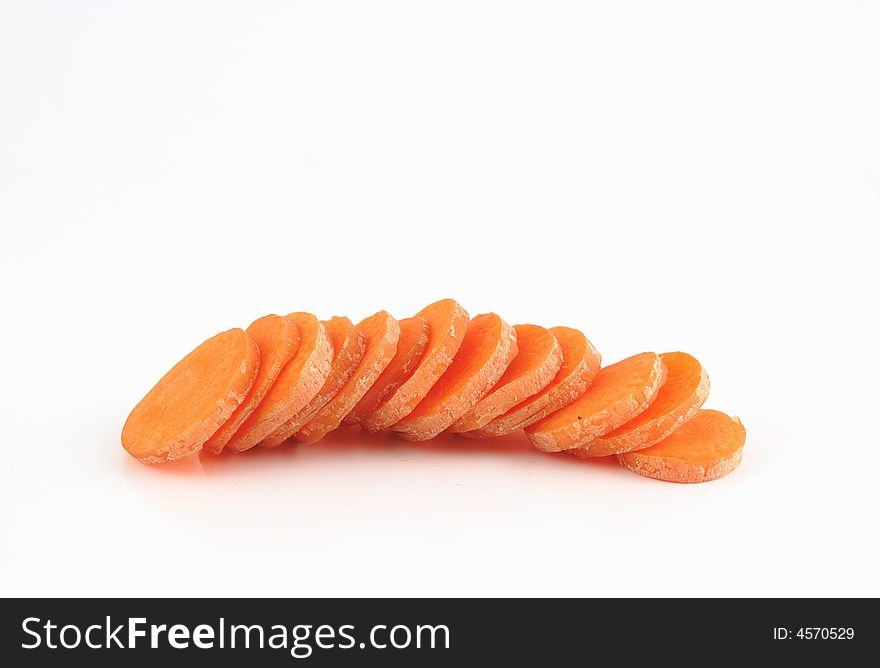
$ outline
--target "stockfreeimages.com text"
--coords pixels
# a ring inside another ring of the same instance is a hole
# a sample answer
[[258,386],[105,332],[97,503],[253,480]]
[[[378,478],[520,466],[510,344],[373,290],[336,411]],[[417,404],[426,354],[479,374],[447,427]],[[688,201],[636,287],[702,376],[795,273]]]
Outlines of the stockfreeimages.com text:
[[445,625],[373,625],[360,641],[354,625],[347,624],[338,626],[303,624],[288,626],[277,624],[271,626],[239,624],[228,624],[223,617],[213,624],[199,624],[192,627],[182,624],[154,624],[141,617],[126,618],[122,623],[114,622],[108,615],[103,624],[94,624],[83,627],[73,624],[58,625],[51,620],[29,617],[21,621],[25,638],[21,644],[22,649],[74,649],[85,646],[91,649],[122,648],[224,649],[231,648],[288,650],[293,658],[309,658],[315,649],[408,649],[448,649],[450,645],[450,629]]

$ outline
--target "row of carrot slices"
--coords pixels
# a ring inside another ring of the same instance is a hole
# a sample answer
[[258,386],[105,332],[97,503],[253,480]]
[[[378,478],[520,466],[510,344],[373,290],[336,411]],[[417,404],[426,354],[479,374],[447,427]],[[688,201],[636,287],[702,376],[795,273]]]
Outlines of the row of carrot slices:
[[335,317],[323,322],[306,312],[261,317],[244,330],[231,329],[206,340],[170,370],[132,411],[122,431],[122,444],[129,453],[147,463],[171,461],[204,450],[215,454],[246,451],[256,446],[272,448],[289,441],[311,444],[342,425],[358,425],[369,433],[389,429],[408,441],[425,441],[445,431],[471,438],[502,436],[523,429],[534,447],[545,452],[566,452],[582,458],[614,456],[621,465],[644,476],[678,482],[704,482],[731,472],[740,462],[746,432],[737,418],[701,408],[709,393],[708,375],[696,359],[684,352],[641,353],[602,368],[600,354],[581,331],[567,327],[510,326],[494,312],[471,317],[455,300],[445,299],[429,305],[413,317],[399,321],[383,310],[354,325],[347,317]]

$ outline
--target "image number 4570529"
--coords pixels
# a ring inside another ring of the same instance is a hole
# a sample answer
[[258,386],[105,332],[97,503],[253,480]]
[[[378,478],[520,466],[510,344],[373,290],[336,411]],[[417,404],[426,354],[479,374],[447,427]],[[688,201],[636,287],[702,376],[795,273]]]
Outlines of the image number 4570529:
[[773,640],[780,640],[792,639],[805,640],[852,640],[854,637],[854,628],[850,627],[801,627],[796,630],[791,630],[784,627],[777,627],[773,629]]

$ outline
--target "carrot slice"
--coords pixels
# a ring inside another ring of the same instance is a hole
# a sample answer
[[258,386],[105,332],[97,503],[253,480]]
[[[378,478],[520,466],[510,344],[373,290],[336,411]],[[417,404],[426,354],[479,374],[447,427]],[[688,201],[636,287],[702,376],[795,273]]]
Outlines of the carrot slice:
[[617,455],[617,461],[625,468],[644,476],[666,481],[684,483],[696,483],[714,480],[732,472],[740,464],[746,434],[745,429],[739,419],[714,410],[700,410],[697,415],[662,441],[646,449]]
[[562,354],[561,347],[555,336],[547,329],[539,326],[526,324],[514,326],[518,352],[501,378],[486,396],[482,398],[472,410],[453,424],[448,430],[453,433],[467,432],[482,427],[500,415],[541,391],[554,379],[562,364]]
[[392,360],[396,351],[400,333],[399,323],[387,311],[380,311],[357,324],[358,331],[364,336],[366,343],[365,351],[358,367],[339,392],[298,432],[293,436],[300,442],[310,444],[318,441],[327,433],[339,427],[342,420],[353,408]]
[[480,428],[463,434],[469,437],[486,437],[506,435],[540,420],[569,404],[584,393],[600,369],[601,356],[584,334],[576,329],[560,326],[549,329],[560,344],[563,359],[562,366],[551,383],[535,396],[526,399],[519,404]]
[[399,321],[400,335],[395,356],[376,381],[367,391],[355,407],[343,421],[343,424],[357,424],[367,415],[371,414],[391,393],[411,376],[423,354],[429,340],[430,330],[427,322],[421,317],[411,317]]
[[276,315],[267,315],[255,321],[245,330],[258,346],[260,357],[259,368],[253,385],[244,402],[239,405],[231,416],[211,438],[203,446],[205,450],[214,454],[220,454],[226,445],[263,399],[283,367],[292,357],[298,345],[299,337],[296,325],[292,320]]
[[499,380],[517,353],[516,331],[493,312],[476,316],[470,322],[462,344],[451,365],[426,396],[410,414],[391,427],[406,440],[419,441],[432,438],[447,428],[459,418],[471,410]]
[[301,410],[312,400],[324,384],[331,369],[333,350],[324,325],[312,314],[300,312],[286,316],[296,323],[300,337],[299,347],[294,355],[278,376],[266,396],[226,446],[237,453],[252,448]]
[[405,381],[374,411],[362,419],[361,426],[368,431],[374,432],[389,428],[414,410],[448,368],[459,349],[468,326],[468,314],[458,303],[450,299],[445,299],[431,304],[420,311],[417,315],[428,323],[430,330],[430,338],[421,360],[409,378]]
[[121,434],[122,446],[132,455],[145,463],[155,463],[175,460],[198,451],[209,438],[222,426],[245,399],[255,380],[259,364],[259,351],[257,345],[243,329],[236,328],[218,334],[199,345],[166,373],[135,407],[127,419]]
[[549,452],[562,451],[582,446],[624,424],[645,410],[652,402],[665,379],[666,370],[659,356],[654,353],[641,353],[601,369],[586,392],[572,403],[542,420],[526,428],[527,437],[537,449]]
[[276,447],[291,437],[305,425],[321,409],[332,399],[352,376],[365,352],[366,344],[365,338],[347,317],[335,317],[323,323],[331,340],[334,351],[334,356],[330,373],[322,387],[309,404],[261,442],[262,447]]
[[568,451],[582,458],[606,456],[645,449],[663,440],[696,414],[709,394],[709,379],[701,364],[691,355],[681,352],[669,352],[659,356],[667,370],[666,380],[648,409],[615,430],[594,440],[582,447]]

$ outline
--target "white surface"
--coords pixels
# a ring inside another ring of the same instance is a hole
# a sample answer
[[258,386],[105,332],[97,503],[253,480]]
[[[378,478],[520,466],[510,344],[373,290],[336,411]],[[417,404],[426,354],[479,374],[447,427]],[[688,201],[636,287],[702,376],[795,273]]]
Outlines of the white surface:
[[[0,155],[2,436],[0,594],[227,594],[532,595],[655,594],[880,595],[878,572],[877,263],[880,181],[880,8],[872,2],[638,3],[124,3],[4,2],[0,11]],[[269,312],[302,310],[360,318],[382,307],[402,317],[445,295],[456,298],[472,313],[495,310],[511,321],[582,327],[610,362],[643,350],[687,350],[702,359],[714,382],[708,406],[740,415],[749,429],[743,466],[722,481],[698,486],[663,485],[616,467],[539,454],[520,441],[414,445],[347,432],[320,446],[150,468],[128,457],[118,443],[126,413],[166,369],[201,339]]]

